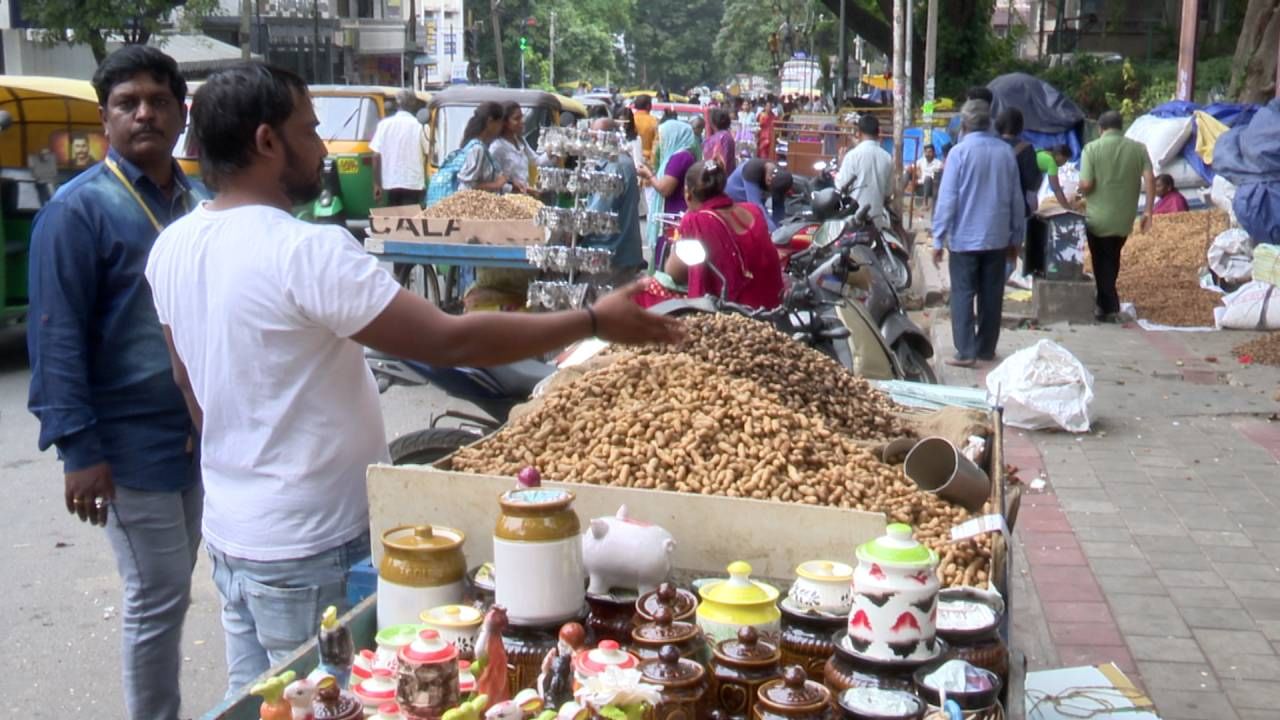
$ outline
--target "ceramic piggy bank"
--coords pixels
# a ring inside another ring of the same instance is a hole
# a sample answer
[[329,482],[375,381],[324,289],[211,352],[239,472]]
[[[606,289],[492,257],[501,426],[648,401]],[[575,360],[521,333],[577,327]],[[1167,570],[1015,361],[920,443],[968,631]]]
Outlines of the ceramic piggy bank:
[[671,556],[677,544],[669,532],[659,526],[634,519],[629,517],[627,508],[624,504],[613,517],[592,518],[589,529],[582,536],[584,563],[590,579],[588,594],[607,595],[612,588],[633,589],[640,593],[649,592],[666,579],[671,569]]

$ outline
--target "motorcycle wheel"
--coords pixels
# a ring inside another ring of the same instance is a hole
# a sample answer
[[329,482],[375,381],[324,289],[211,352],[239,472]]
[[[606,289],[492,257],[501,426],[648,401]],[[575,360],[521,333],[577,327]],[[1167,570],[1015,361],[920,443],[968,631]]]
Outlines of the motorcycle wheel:
[[906,342],[900,342],[895,349],[895,352],[905,380],[930,384],[937,384],[938,380],[934,371],[928,360]]
[[392,441],[388,446],[393,465],[423,465],[433,463],[463,447],[475,442],[483,437],[480,433],[471,430],[431,428],[408,433]]
[[441,295],[439,279],[434,266],[417,264],[395,263],[394,268],[394,276],[398,283],[407,290],[422,296],[430,302],[441,307],[443,299]]
[[882,271],[896,290],[901,293],[911,286],[912,277],[909,264],[891,251],[882,251],[877,253],[878,261]]

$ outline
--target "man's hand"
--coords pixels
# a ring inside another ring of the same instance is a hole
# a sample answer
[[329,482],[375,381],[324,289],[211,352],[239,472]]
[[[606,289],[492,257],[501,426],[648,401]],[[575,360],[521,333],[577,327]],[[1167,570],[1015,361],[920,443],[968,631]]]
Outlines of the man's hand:
[[115,499],[115,491],[109,466],[105,461],[87,468],[65,474],[65,503],[68,512],[79,516],[80,520],[96,525],[106,527],[109,504]]
[[603,297],[592,306],[597,322],[597,333],[601,340],[625,344],[676,343],[682,340],[685,334],[683,324],[677,319],[648,312],[634,302],[633,297],[643,289],[643,282],[637,281],[616,290]]
[[1145,211],[1142,217],[1140,226],[1140,230],[1143,234],[1151,230],[1153,219],[1152,211]]
[[935,248],[932,253],[933,262],[936,266],[940,266],[944,258],[945,249],[941,248]]

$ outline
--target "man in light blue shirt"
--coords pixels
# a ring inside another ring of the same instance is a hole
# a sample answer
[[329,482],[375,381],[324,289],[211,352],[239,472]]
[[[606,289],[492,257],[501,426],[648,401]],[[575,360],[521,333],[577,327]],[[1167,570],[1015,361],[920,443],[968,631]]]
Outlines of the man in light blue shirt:
[[950,306],[955,354],[946,364],[971,368],[979,361],[994,361],[1000,329],[1006,261],[1015,258],[1025,232],[1025,207],[1016,160],[1010,146],[991,132],[990,104],[982,100],[969,100],[961,109],[964,137],[950,152],[938,193],[932,226],[935,265],[942,263],[944,243],[949,250]]

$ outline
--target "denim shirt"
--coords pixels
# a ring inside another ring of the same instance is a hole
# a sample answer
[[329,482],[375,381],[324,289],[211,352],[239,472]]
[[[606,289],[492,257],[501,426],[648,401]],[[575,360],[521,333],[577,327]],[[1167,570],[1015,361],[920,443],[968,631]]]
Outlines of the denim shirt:
[[[743,175],[744,164],[738,166],[728,178],[726,184],[725,193],[736,203],[751,203],[760,207],[765,214],[765,218],[770,232],[774,231],[785,219],[786,211],[785,202],[785,193],[771,193],[768,197],[756,183],[747,180]],[[772,198],[772,208],[766,208],[766,200]]]
[[1012,148],[1001,138],[986,132],[969,132],[949,153],[937,195],[932,223],[933,247],[940,250],[945,243],[951,252],[974,252],[1000,250],[1013,246],[1020,247],[1025,233],[1026,207],[1017,164]]
[[[55,445],[68,473],[107,461],[116,484],[136,490],[170,491],[184,488],[198,477],[198,465],[187,448],[194,431],[183,396],[173,380],[169,353],[143,270],[159,232],[128,190],[104,162],[96,164],[63,186],[37,216],[32,233],[29,272],[30,297],[27,336],[32,375],[28,408],[40,420],[39,449]],[[163,226],[185,214],[205,193],[202,186],[192,184],[175,165],[176,190],[171,200],[137,167],[112,150],[108,154]]]
[[641,246],[641,229],[639,215],[640,192],[634,165],[629,155],[623,154],[612,160],[596,162],[595,171],[622,175],[624,182],[624,191],[615,196],[596,194],[590,196],[588,208],[595,211],[617,213],[618,233],[586,236],[583,241],[584,245],[608,249],[613,253],[611,267],[615,270],[628,270],[644,267],[644,261]]

